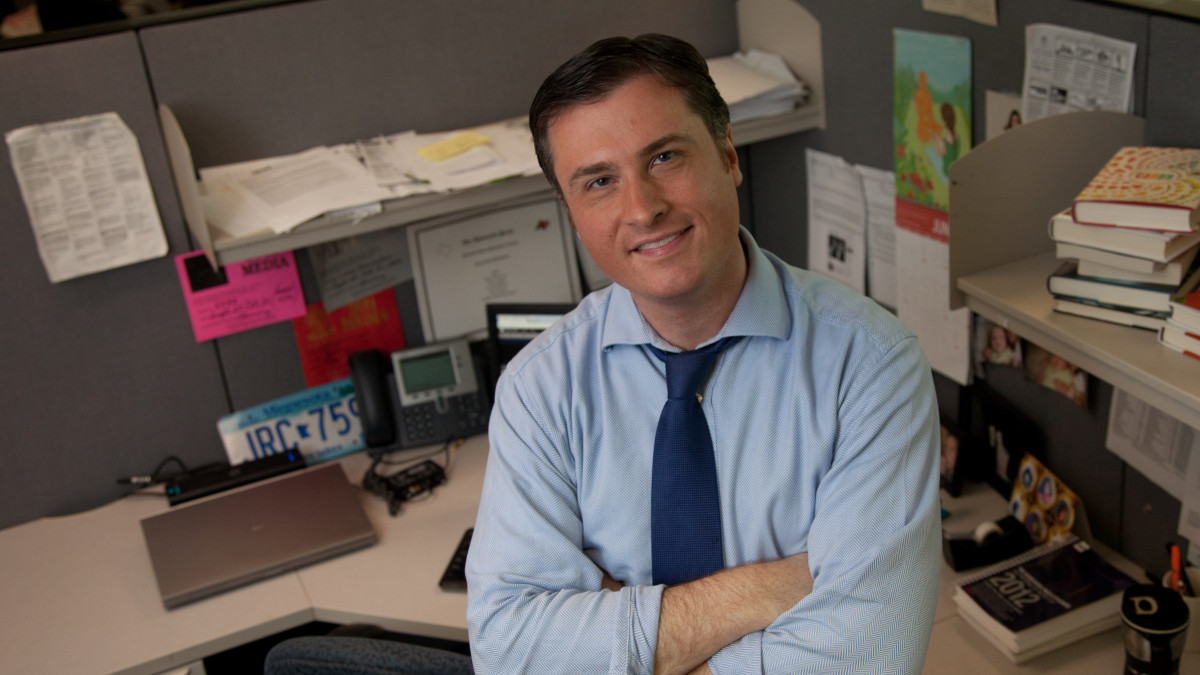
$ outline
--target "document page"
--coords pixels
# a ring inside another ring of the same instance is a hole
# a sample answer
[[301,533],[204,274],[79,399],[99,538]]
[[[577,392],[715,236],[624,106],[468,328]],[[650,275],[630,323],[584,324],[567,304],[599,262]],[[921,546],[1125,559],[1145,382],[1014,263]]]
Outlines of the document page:
[[1097,110],[1127,113],[1133,110],[1132,85],[1136,44],[1083,31],[1047,24],[1032,24],[1026,28],[1026,60],[1024,78],[1022,119],[1026,122],[1064,112]]
[[870,297],[885,306],[895,308],[897,304],[895,192],[895,173],[857,164],[856,169],[861,179],[866,206],[867,238],[867,286]]
[[12,164],[37,242],[38,251],[51,282],[57,282],[166,255],[168,246],[136,137],[115,112],[50,123],[27,126],[5,133]]
[[865,293],[866,245],[866,208],[861,180],[856,169],[843,158],[811,149],[806,149],[808,187],[808,230],[809,270],[842,282],[860,293]]
[[354,301],[411,280],[413,276],[407,238],[403,228],[391,228],[312,247],[308,251],[323,301],[326,311],[333,311]]
[[526,118],[516,118],[471,129],[440,133],[420,134],[401,134],[389,138],[389,151],[394,153],[392,161],[399,166],[407,167],[407,171],[432,191],[443,192],[473,187],[517,176],[527,176],[541,174]]
[[426,342],[486,334],[486,307],[487,303],[574,303],[579,301],[581,294],[573,231],[555,198],[469,218],[411,225],[407,229],[419,309]]
[[392,198],[393,192],[378,185],[373,174],[348,153],[322,146],[292,155],[204,169],[200,173],[204,189],[204,212],[211,225],[235,237],[266,230],[283,233],[306,221],[328,212]]
[[1106,440],[1106,447],[1172,496],[1182,500],[1185,495],[1187,473],[1193,446],[1200,438],[1194,430],[1121,389],[1113,389]]

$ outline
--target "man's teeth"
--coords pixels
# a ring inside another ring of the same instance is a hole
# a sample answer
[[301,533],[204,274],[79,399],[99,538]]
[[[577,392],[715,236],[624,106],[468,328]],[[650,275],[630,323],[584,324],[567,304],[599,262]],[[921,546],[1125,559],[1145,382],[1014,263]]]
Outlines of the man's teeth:
[[675,233],[661,240],[645,244],[636,249],[642,251],[655,249],[663,246],[669,243],[679,236],[679,233]]

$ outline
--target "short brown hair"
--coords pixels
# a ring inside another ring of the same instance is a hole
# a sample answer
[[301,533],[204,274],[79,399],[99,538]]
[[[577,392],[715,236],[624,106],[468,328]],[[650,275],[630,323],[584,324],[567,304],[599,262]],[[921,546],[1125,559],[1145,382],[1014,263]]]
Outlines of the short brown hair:
[[642,75],[651,74],[667,85],[680,90],[688,106],[704,120],[715,141],[720,145],[730,122],[728,108],[710,77],[706,61],[692,45],[678,38],[660,34],[646,34],[633,38],[615,37],[599,40],[557,68],[543,83],[536,94],[530,108],[529,121],[539,164],[555,191],[562,194],[553,170],[553,159],[549,148],[548,129],[555,118],[570,106],[599,101],[625,83]]

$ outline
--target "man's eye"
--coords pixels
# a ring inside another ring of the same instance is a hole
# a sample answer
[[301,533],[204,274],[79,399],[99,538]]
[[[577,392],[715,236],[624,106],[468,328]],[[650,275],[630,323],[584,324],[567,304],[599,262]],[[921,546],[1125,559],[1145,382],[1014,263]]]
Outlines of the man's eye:
[[589,188],[603,188],[611,183],[611,178],[607,177],[601,177],[594,180],[589,183]]
[[655,155],[654,159],[654,163],[662,163],[672,160],[676,155],[676,151],[665,151]]

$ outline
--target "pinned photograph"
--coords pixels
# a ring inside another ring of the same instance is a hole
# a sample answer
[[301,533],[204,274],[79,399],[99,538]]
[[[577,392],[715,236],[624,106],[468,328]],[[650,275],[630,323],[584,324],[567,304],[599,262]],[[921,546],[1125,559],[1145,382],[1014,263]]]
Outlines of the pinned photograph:
[[1087,407],[1087,373],[1062,357],[1028,343],[1025,367],[1027,379],[1047,388],[1057,391],[1070,399],[1082,408]]

